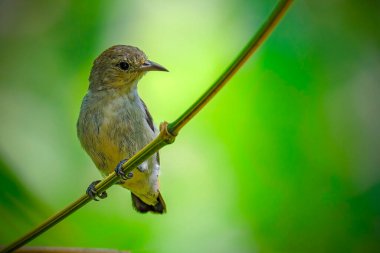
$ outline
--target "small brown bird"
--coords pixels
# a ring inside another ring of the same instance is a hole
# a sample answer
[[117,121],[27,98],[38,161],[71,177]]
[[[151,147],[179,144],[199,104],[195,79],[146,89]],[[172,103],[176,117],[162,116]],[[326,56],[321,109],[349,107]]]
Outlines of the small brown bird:
[[[146,55],[136,47],[121,45],[116,45],[106,50],[94,61],[89,80],[89,89],[82,102],[79,118],[77,124],[77,134],[82,145],[102,174],[106,176],[115,170],[121,179],[120,184],[131,191],[133,207],[141,213],[151,212],[156,213],[164,213],[167,208],[159,190],[159,172],[160,168],[158,152],[152,156],[126,176],[121,168],[121,164],[154,139],[159,133],[145,104],[138,94],[137,89],[138,82],[147,71],[167,71],[164,67],[147,59]],[[89,196],[95,199],[97,194],[94,189],[95,181],[87,190]]]

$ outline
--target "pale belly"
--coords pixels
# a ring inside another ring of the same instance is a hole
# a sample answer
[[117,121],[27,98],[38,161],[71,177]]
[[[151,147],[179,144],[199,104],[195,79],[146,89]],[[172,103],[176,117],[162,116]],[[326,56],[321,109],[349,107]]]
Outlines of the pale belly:
[[[87,114],[86,124],[78,127],[83,127],[84,136],[79,136],[83,146],[92,159],[104,177],[114,171],[119,162],[125,159],[129,159],[138,151],[155,138],[156,134],[150,128],[146,121],[144,111],[140,110],[130,110],[130,104],[115,101],[106,107],[98,114]],[[157,204],[157,199],[159,192],[159,183],[158,178],[160,169],[156,154],[144,162],[142,172],[136,168],[132,171],[133,177],[125,181],[122,186],[130,190],[143,201],[148,204],[153,205]]]

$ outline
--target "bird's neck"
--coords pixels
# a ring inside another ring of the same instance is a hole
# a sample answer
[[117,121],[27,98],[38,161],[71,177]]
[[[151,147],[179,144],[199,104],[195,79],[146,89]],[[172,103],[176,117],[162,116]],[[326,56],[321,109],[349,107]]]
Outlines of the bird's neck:
[[130,89],[123,93],[126,94],[131,101],[137,101],[139,100],[139,96],[137,90],[137,85],[134,85],[134,86],[130,88]]
[[94,94],[98,94],[98,96],[103,97],[109,98],[114,97],[112,98],[119,97],[123,97],[127,96],[130,101],[137,101],[139,100],[139,96],[137,90],[137,86],[138,80],[136,80],[136,81],[130,84],[126,85],[118,85],[120,86],[113,85],[105,86],[104,85],[102,89],[96,89],[95,91],[90,88],[90,91]]
[[132,83],[132,84],[119,87],[115,90],[120,96],[125,96],[126,94],[128,98],[132,101],[134,101],[138,99],[139,97],[137,90],[137,86],[138,80],[137,80]]

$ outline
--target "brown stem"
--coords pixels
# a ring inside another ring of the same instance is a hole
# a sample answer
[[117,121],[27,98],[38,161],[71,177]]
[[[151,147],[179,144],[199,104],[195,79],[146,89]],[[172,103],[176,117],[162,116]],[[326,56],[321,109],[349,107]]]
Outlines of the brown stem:
[[129,251],[122,251],[111,249],[88,248],[79,248],[59,247],[23,247],[23,248],[16,250],[15,253],[129,253]]

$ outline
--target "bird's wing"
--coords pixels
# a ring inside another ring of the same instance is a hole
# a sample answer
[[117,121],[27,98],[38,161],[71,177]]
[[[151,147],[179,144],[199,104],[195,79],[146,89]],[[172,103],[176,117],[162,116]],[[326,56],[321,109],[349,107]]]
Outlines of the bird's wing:
[[[148,124],[154,133],[155,131],[156,133],[156,130],[154,126],[152,117],[149,111],[148,110],[146,105],[142,99],[140,97],[140,100],[142,104],[145,111],[146,116],[146,120]],[[156,154],[157,163],[160,164],[160,160],[159,153],[158,151]]]
[[154,132],[155,132],[155,128],[154,126],[152,117],[149,111],[148,110],[146,105],[142,99],[140,97],[140,100],[142,104],[145,111],[146,116],[146,120],[148,124],[152,130]]

